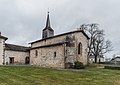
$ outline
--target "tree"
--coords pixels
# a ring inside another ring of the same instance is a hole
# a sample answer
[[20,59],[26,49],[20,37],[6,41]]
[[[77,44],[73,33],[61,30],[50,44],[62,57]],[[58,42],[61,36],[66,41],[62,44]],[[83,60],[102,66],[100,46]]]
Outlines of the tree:
[[80,26],[82,27],[80,29],[84,30],[88,35],[90,37],[89,44],[88,48],[89,48],[88,56],[93,55],[95,58],[95,63],[97,63],[97,60],[98,56],[101,56],[110,51],[112,51],[112,45],[110,40],[105,40],[105,35],[104,37],[105,33],[104,35],[104,30],[100,30],[99,27],[99,25],[97,24],[86,24],[88,25],[84,24]]

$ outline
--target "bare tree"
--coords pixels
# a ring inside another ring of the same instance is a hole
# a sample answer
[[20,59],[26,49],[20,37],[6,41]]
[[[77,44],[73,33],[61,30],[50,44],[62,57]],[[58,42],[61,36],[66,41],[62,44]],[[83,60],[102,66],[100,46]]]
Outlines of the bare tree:
[[92,55],[95,57],[95,63],[97,63],[97,59],[99,55],[100,56],[110,51],[112,51],[112,45],[110,41],[109,40],[105,40],[104,34],[105,36],[104,31],[105,30],[101,30],[100,31],[99,26],[98,24],[86,24],[88,25],[84,24],[82,26],[81,24],[81,29],[85,31],[89,36],[90,37],[89,44],[89,48],[88,46],[89,50],[88,54],[89,56]]

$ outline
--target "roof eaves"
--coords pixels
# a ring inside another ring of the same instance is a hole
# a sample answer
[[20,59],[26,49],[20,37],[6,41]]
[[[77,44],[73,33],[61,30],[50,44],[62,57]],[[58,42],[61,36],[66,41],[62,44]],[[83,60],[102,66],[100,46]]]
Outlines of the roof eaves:
[[8,38],[0,35],[0,38],[7,40]]

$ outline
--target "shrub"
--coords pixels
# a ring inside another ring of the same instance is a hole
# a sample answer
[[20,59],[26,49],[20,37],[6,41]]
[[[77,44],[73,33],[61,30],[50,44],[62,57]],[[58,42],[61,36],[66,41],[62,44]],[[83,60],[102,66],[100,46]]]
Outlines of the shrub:
[[84,69],[85,67],[82,62],[77,61],[73,64],[75,64],[74,67],[76,69]]

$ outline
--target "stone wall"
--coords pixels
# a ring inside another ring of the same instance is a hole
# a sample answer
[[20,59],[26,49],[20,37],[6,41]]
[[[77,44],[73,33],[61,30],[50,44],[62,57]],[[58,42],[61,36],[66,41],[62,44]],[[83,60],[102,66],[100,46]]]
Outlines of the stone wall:
[[65,38],[65,36],[60,36],[58,39],[58,37],[45,40],[39,41],[41,42],[37,42],[33,44],[31,44],[31,46],[32,48],[40,46],[48,45],[49,44],[53,44],[61,42],[64,42]]
[[4,39],[0,39],[0,65],[3,65],[3,62],[4,58],[3,60],[4,56],[4,49],[5,45],[4,47],[5,44],[5,40]]
[[[42,47],[44,48],[35,49],[31,50],[30,53],[31,64],[34,65],[38,65],[46,67],[46,66],[49,67],[61,67],[55,63],[51,63],[51,61],[54,62],[63,62],[64,64],[65,65],[65,63],[74,63],[75,61],[79,61],[84,63],[82,64],[87,64],[88,62],[88,40],[86,36],[81,32],[75,32],[73,33],[67,34],[51,38],[45,40],[45,39],[38,42],[34,43],[31,44],[31,48],[33,48],[41,46],[53,44],[63,42],[67,42],[65,41],[69,42],[65,44],[61,47],[61,46],[45,47],[46,48]],[[53,53],[54,51],[58,51],[56,52],[60,54],[58,54],[60,59],[57,61],[55,61],[53,57]],[[81,43],[82,45],[82,54],[78,54],[78,44]],[[36,59],[35,56],[35,50],[38,50],[40,53],[39,53],[38,57]],[[43,57],[47,58],[47,62],[42,62],[44,61],[40,60],[45,58]],[[66,40],[67,38],[68,37],[71,39],[69,40],[68,38],[68,41]],[[42,53],[44,54],[42,57],[42,54],[39,54]],[[64,67],[65,67],[65,66],[61,65]]]
[[28,57],[29,57],[29,52],[23,52],[19,51],[5,50],[5,62],[6,64],[10,64],[10,59],[8,58],[13,57],[14,59],[14,64],[25,64],[25,58]]
[[[74,50],[74,56],[76,56],[77,61],[83,62],[83,64],[87,64],[88,62],[88,39],[81,33],[75,33],[75,44],[76,42]],[[78,44],[81,43],[82,45],[82,54],[78,54]]]
[[[64,68],[64,46],[62,45],[58,45],[60,46],[54,46],[42,48],[35,49],[30,51],[30,61],[31,65],[35,65],[45,67],[49,67],[60,68]],[[36,56],[36,50],[38,52]]]

